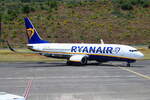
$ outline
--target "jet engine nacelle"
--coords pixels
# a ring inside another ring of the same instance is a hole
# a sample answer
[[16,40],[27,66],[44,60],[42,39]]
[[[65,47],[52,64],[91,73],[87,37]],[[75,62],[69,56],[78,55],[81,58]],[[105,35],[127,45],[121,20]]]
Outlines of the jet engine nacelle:
[[83,65],[87,64],[87,56],[85,55],[74,55],[69,58],[69,62],[81,63],[79,64]]

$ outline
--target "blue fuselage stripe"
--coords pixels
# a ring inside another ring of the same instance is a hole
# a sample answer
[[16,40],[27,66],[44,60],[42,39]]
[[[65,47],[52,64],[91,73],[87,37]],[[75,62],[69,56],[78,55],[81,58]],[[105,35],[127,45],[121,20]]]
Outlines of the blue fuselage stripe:
[[89,55],[89,60],[94,60],[107,61],[122,61],[133,62],[137,61],[134,59],[127,58],[117,57],[108,56],[98,55]]

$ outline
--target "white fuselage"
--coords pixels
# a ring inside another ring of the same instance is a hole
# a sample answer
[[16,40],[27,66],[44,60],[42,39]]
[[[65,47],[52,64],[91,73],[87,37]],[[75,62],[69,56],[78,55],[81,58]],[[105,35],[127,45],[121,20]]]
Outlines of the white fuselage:
[[141,52],[137,51],[137,49],[130,46],[125,45],[113,44],[92,44],[80,43],[82,44],[76,43],[42,43],[40,44],[28,44],[29,49],[39,52],[42,52],[46,54],[61,55],[69,55],[66,57],[74,55],[86,55],[91,60],[96,60],[113,61],[113,60],[120,61],[128,61],[133,60],[133,61],[137,59],[142,58],[144,56]]

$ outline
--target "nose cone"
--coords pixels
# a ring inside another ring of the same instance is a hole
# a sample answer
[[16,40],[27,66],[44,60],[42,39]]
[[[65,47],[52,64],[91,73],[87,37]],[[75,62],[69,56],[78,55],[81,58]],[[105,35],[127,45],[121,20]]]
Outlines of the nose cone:
[[144,56],[144,54],[140,52],[139,51],[138,56],[139,58],[143,58]]

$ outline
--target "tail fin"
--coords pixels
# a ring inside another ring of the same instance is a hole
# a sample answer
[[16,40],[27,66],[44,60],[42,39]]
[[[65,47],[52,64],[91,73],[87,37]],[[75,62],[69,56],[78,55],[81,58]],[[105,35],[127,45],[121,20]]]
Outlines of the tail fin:
[[28,37],[28,43],[30,44],[43,43],[48,43],[48,41],[42,40],[42,39],[39,35],[35,28],[34,27],[32,23],[29,19],[30,18],[25,17],[27,18],[24,18],[26,28],[26,32]]

